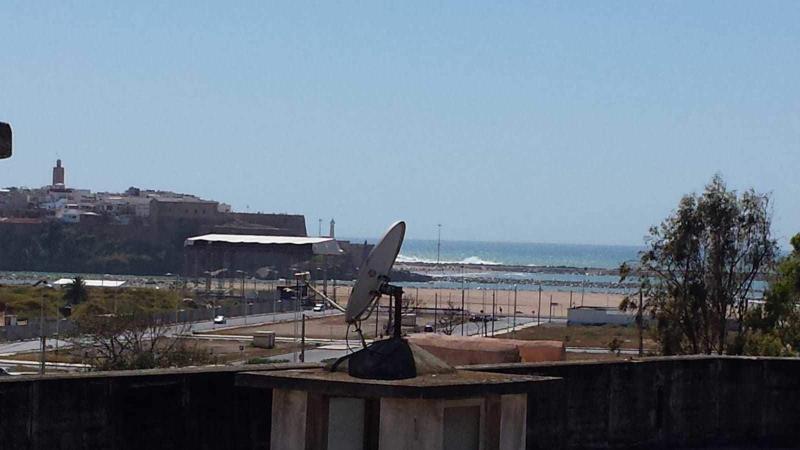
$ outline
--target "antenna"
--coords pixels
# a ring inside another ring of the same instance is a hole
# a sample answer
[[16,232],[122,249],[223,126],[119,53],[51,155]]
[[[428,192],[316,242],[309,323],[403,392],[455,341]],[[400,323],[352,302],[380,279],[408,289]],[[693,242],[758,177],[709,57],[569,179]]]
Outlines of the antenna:
[[8,123],[0,122],[0,159],[10,158],[12,155],[12,129]]

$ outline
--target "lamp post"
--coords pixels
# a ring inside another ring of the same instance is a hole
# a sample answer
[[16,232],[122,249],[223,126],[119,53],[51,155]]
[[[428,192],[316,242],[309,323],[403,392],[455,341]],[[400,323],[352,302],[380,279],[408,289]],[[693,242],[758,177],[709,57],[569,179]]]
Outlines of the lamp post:
[[[45,357],[46,346],[45,323],[45,308],[44,306],[45,300],[43,292],[40,298],[40,366],[39,371],[40,375],[44,375],[45,373],[46,355]],[[34,284],[34,287],[42,286],[48,288],[53,288],[46,279],[41,279]]]
[[517,303],[517,290],[518,288],[516,284],[514,286],[514,309],[513,313],[512,332],[512,336],[514,336],[516,331],[516,325]]
[[465,311],[465,283],[464,268],[464,264],[461,267],[462,274],[461,293],[461,325],[460,323],[461,330],[461,334],[463,337],[464,333],[465,323],[464,319]]
[[540,281],[538,288],[538,298],[537,319],[537,326],[541,324],[541,300],[542,290],[541,283]]
[[248,313],[247,309],[248,309],[246,296],[245,289],[245,282],[246,272],[242,270],[236,270],[237,274],[241,275],[241,295],[243,306],[244,324],[247,324],[247,317]]

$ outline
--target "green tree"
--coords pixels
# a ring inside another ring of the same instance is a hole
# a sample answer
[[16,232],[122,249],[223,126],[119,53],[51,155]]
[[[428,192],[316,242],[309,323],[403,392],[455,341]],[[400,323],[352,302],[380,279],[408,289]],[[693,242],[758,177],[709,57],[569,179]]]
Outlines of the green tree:
[[750,310],[746,318],[746,324],[751,333],[745,336],[742,343],[744,353],[755,355],[775,356],[794,355],[800,347],[800,313],[797,307],[800,302],[800,233],[791,238],[792,252],[782,259],[774,275],[770,280],[769,286],[765,293],[763,306],[759,306]]
[[63,297],[67,304],[71,306],[78,305],[88,300],[89,297],[89,293],[83,278],[79,276],[76,276],[66,289]]
[[[663,354],[708,353],[724,353],[729,351],[730,320],[735,319],[739,325],[735,333],[739,338],[746,333],[746,327],[741,325],[748,310],[748,301],[754,281],[773,264],[778,247],[771,235],[770,195],[757,193],[751,189],[740,195],[728,189],[720,176],[715,174],[701,195],[693,194],[684,196],[675,211],[658,226],[652,227],[646,241],[647,248],[641,255],[636,274],[647,281],[641,285],[646,299],[642,307],[655,321],[656,334]],[[628,299],[620,306],[624,309],[637,309],[637,303]],[[621,269],[622,276],[628,270],[624,265]]]

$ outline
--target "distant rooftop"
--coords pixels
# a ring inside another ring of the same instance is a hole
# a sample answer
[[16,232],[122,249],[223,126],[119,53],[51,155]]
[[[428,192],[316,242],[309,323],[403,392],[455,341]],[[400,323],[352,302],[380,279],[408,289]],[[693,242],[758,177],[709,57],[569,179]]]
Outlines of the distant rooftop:
[[249,235],[231,234],[208,234],[200,236],[192,237],[185,240],[184,246],[191,246],[199,243],[251,244],[260,245],[312,245],[315,254],[336,255],[342,253],[335,239],[326,237],[304,237],[282,236]]
[[[112,288],[119,287],[123,286],[127,281],[115,280],[84,280],[85,286],[90,287],[108,287]],[[60,286],[64,286],[73,284],[74,280],[67,278],[61,278],[53,283],[53,285]]]

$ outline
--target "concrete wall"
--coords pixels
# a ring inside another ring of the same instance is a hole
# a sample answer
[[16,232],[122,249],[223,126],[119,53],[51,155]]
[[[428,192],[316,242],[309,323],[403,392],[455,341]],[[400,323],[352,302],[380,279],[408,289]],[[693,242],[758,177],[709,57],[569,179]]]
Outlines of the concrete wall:
[[[800,437],[800,359],[713,357],[687,357],[683,358],[656,358],[627,362],[572,362],[483,366],[470,369],[564,377],[562,382],[530,390],[527,408],[527,449],[716,447],[725,445],[769,447],[796,447]],[[233,386],[236,370],[254,370],[257,366],[238,368],[213,368],[107,373],[38,377],[7,377],[0,379],[0,448],[47,449],[239,448],[264,449],[269,447],[272,399],[270,391]]]
[[568,314],[567,321],[568,325],[622,325],[624,326],[636,324],[636,316],[632,314],[621,311],[615,308],[587,307],[576,307],[568,309]]
[[681,357],[677,358],[656,358],[624,362],[609,362],[525,364],[471,368],[509,373],[545,375],[564,378],[559,388],[529,396],[528,414],[527,449],[592,448],[653,448],[712,447],[720,446],[795,447],[800,440],[800,407],[800,359],[725,357]]
[[[233,386],[235,374],[242,369],[220,368],[214,369],[197,369],[141,371],[41,377],[7,377],[0,379],[0,448],[37,450],[54,449],[194,449],[269,449],[272,393],[268,390],[259,390]],[[268,366],[249,366],[251,370]]]

